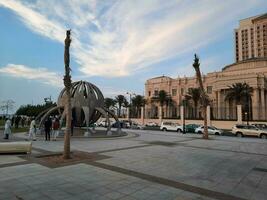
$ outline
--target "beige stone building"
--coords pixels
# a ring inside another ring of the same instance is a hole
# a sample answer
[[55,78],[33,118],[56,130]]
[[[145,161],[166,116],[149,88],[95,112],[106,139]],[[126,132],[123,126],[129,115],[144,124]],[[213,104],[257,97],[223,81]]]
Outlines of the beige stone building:
[[237,62],[256,57],[258,58],[267,57],[267,12],[266,14],[252,17],[246,19],[240,20],[239,26],[235,31],[235,56],[236,62]]
[[[236,58],[237,62],[224,67],[220,72],[213,72],[203,75],[203,83],[207,93],[211,100],[211,119],[236,120],[237,116],[236,111],[236,102],[227,100],[225,98],[230,85],[240,82],[249,84],[253,89],[253,96],[246,101],[247,107],[247,111],[243,113],[251,120],[267,120],[267,52],[266,46],[267,38],[267,14],[259,16],[253,17],[246,19],[240,21],[240,27],[235,30],[236,46]],[[147,100],[147,104],[145,107],[145,118],[155,118],[159,117],[159,110],[160,106],[157,97],[160,90],[165,90],[170,98],[170,101],[164,104],[163,111],[163,118],[179,118],[180,114],[179,106],[181,105],[184,97],[191,88],[197,88],[198,86],[196,77],[173,78],[165,76],[148,79],[145,84],[145,97]],[[186,117],[189,119],[193,112],[197,113],[194,117],[200,117],[200,110],[198,106],[194,111],[189,111],[193,107],[188,105]]]

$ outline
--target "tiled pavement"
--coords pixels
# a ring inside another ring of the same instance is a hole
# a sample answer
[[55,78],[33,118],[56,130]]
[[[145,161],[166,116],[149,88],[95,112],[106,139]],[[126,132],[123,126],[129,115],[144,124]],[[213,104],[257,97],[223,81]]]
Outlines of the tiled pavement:
[[[130,131],[139,134],[139,137],[132,137],[130,132],[128,137],[108,139],[88,139],[74,138],[71,142],[72,149],[107,156],[106,159],[54,168],[45,167],[37,163],[25,163],[24,159],[14,155],[0,155],[0,200],[13,199],[17,200],[44,199],[148,199],[178,200],[183,199],[253,199],[257,200],[267,199],[267,141],[255,138],[243,138],[212,136],[210,140],[202,140],[199,135],[188,134],[184,135],[179,135],[175,133],[170,133],[143,131]],[[54,152],[63,151],[63,140],[55,141],[47,142],[40,140],[33,142],[34,154],[41,154],[45,151]]]

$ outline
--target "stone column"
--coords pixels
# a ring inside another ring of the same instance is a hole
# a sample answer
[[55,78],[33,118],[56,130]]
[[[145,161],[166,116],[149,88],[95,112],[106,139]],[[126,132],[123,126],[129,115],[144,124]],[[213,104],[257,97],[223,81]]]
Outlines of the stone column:
[[217,107],[217,118],[220,119],[221,117],[221,94],[220,89],[218,92],[217,90],[217,95],[218,93],[217,98],[218,98],[217,101],[218,102]]
[[130,108],[128,106],[126,112],[127,114],[126,115],[128,116],[126,116],[129,121],[130,117]]
[[182,126],[185,118],[183,117],[185,117],[184,114],[184,106],[180,106],[180,118],[181,124]]
[[210,110],[210,106],[207,106],[206,112],[207,118],[207,125],[210,126],[211,125],[210,112],[211,108]]
[[265,112],[265,93],[264,88],[261,88],[261,110],[260,108],[261,112],[261,119],[264,120],[265,120],[266,117]]
[[242,124],[242,105],[237,105],[237,122],[238,124]]
[[158,113],[160,124],[162,123],[162,106],[157,107],[159,108],[159,112]]
[[230,104],[229,100],[224,100],[226,108],[226,110],[225,108],[226,112],[225,115],[226,119],[229,119],[230,117],[230,105],[228,104]]
[[252,110],[253,120],[258,120],[259,118],[259,93],[258,88],[254,88],[253,92],[252,103]]
[[141,122],[143,126],[144,124],[144,107],[141,107]]

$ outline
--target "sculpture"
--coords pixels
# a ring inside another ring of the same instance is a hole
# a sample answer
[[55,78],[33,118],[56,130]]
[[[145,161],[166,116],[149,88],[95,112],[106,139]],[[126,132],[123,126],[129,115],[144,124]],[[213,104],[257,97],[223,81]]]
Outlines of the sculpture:
[[[106,108],[104,106],[104,97],[102,93],[98,87],[91,83],[84,81],[78,81],[71,84],[70,94],[71,98],[71,104],[72,116],[76,125],[81,126],[83,125],[83,121],[85,121],[87,127],[89,132],[94,133],[94,130],[89,129],[89,125],[95,123],[101,116],[105,117],[108,125],[107,130],[107,134],[111,134],[110,129],[111,131],[110,117],[111,117],[118,121],[118,119],[116,115]],[[64,110],[64,106],[67,101],[66,88],[64,88],[60,93],[58,97],[57,106],[51,108],[43,113],[37,117],[40,120],[39,127],[43,124],[45,120],[49,115],[55,111],[59,111],[60,119],[61,121],[66,118],[66,111]],[[119,132],[120,130],[120,126],[117,130]],[[84,119],[82,118],[84,113]]]

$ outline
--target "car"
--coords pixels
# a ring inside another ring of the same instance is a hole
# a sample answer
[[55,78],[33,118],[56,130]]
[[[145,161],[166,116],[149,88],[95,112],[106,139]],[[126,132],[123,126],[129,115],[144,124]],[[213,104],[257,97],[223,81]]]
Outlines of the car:
[[[224,131],[213,126],[208,126],[208,134],[222,135],[223,132]],[[202,134],[203,134],[204,130],[204,126],[201,126],[195,129],[195,133]]]
[[165,131],[176,131],[181,133],[183,129],[183,128],[180,124],[171,122],[162,122],[160,128],[160,130]]
[[117,121],[112,124],[112,128],[123,128],[124,124],[122,121]]
[[123,124],[122,128],[130,128],[131,126],[131,124],[132,122],[128,120],[122,120]]
[[265,124],[250,124],[254,126],[255,126],[260,129],[263,130],[267,130],[267,125]]
[[195,129],[201,126],[202,125],[196,124],[188,124],[186,125],[185,126],[185,132],[190,133],[195,133]]
[[232,133],[238,137],[250,136],[254,136],[259,137],[265,139],[267,139],[267,130],[257,128],[257,127],[253,125],[248,125],[238,124],[234,126],[233,125],[232,132]]
[[152,127],[157,126],[158,126],[158,124],[154,122],[148,122],[148,124],[147,122],[145,126],[154,126]]
[[133,129],[142,129],[145,128],[141,125],[137,123],[133,122],[130,128]]
[[[107,127],[108,126],[108,122],[105,120],[100,121],[98,124],[97,122],[97,126],[103,127]],[[111,125],[115,122],[111,120],[110,120],[110,125],[113,126]]]

